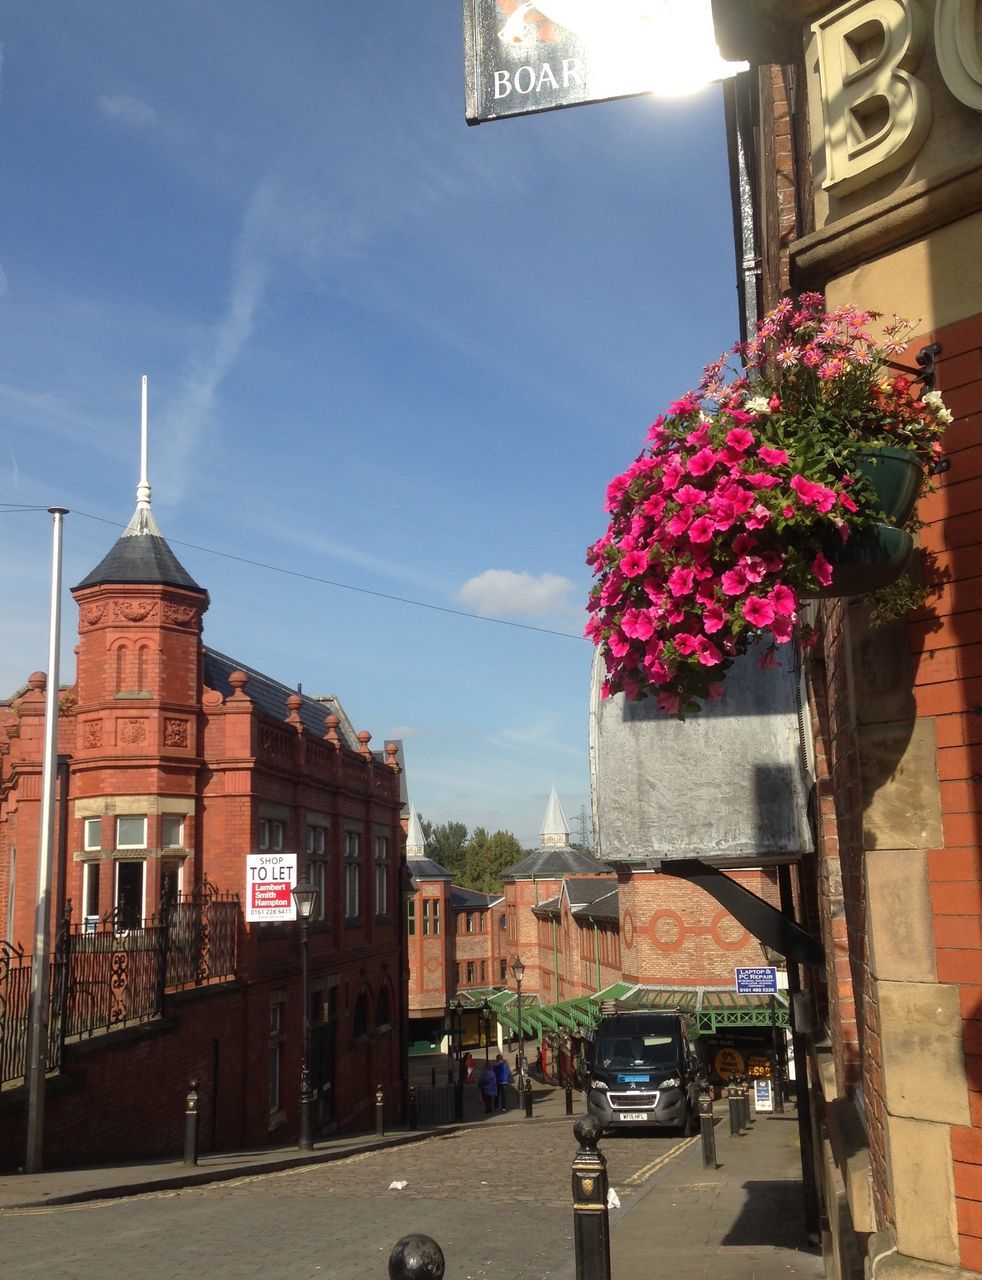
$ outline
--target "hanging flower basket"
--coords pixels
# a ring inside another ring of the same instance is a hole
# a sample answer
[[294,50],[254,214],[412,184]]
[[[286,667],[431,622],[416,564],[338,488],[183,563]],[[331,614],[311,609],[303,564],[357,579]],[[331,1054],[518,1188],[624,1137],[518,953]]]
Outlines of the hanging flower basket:
[[797,624],[799,600],[821,595],[866,593],[894,581],[909,559],[913,541],[905,528],[950,416],[937,392],[915,395],[909,375],[887,373],[887,358],[903,349],[909,325],[895,317],[878,345],[868,331],[876,316],[848,306],[827,314],[820,294],[805,294],[795,302],[785,299],[761,324],[753,341],[734,350],[744,359],[744,370],[727,379],[727,356],[708,366],[699,389],[674,402],[651,426],[643,453],[608,488],[609,529],[587,554],[595,575],[587,632],[602,651],[607,671],[603,694],[622,692],[631,699],[654,694],[663,710],[681,717],[722,692],[722,681],[733,660],[764,633],[776,644],[814,641],[813,633]]

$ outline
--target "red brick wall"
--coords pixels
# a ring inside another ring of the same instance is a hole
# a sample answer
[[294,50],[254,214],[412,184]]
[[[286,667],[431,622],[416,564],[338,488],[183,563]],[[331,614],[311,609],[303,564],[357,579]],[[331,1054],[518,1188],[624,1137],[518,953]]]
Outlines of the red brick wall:
[[966,1068],[970,1093],[971,1127],[952,1131],[955,1182],[963,1266],[982,1271],[982,623],[978,606],[982,603],[982,315],[915,338],[911,350],[933,340],[943,345],[938,364],[938,385],[956,420],[946,431],[944,447],[952,468],[940,478],[938,491],[920,504],[922,546],[933,556],[935,574],[944,581],[939,594],[909,628],[915,673],[914,692],[918,716],[934,716],[945,847],[930,851],[928,861],[939,981],[960,987]]

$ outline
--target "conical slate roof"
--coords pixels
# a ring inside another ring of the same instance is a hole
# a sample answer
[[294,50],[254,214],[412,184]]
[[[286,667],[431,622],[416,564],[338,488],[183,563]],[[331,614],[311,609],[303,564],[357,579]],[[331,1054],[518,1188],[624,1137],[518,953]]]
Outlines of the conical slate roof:
[[105,557],[73,590],[103,585],[131,584],[166,585],[206,594],[180,563],[162,536],[148,533],[132,534],[123,534]]
[[504,878],[511,879],[543,878],[558,879],[568,875],[600,874],[603,870],[595,859],[570,847],[570,830],[554,785],[547,804],[540,834],[540,848],[505,870],[502,874]]
[[426,856],[425,837],[415,807],[412,805],[408,825],[406,852],[408,869],[414,886],[420,881],[452,881],[452,875],[448,870],[435,861]]

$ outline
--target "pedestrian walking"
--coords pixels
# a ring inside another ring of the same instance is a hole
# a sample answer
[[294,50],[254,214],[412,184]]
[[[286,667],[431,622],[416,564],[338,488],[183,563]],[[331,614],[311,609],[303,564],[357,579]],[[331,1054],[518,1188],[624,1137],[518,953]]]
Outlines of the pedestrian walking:
[[502,1112],[507,1111],[507,1086],[511,1080],[511,1070],[503,1055],[498,1053],[493,1068],[496,1079],[498,1104]]
[[472,1082],[474,1073],[475,1060],[471,1052],[468,1051],[463,1061],[464,1069],[464,1075],[463,1077],[466,1082]]
[[497,1092],[497,1082],[494,1069],[490,1063],[486,1063],[479,1073],[477,1084],[484,1104],[486,1113],[491,1114],[494,1108]]

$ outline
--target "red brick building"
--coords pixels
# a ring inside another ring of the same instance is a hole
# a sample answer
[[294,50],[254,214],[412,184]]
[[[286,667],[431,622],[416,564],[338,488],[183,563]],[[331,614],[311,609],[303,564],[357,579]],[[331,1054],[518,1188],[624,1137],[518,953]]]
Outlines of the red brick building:
[[943,441],[948,468],[919,508],[922,569],[933,590],[927,604],[883,628],[873,628],[863,598],[822,603],[824,641],[807,666],[818,778],[817,856],[802,865],[801,886],[808,924],[825,942],[826,968],[809,976],[815,1011],[808,1022],[816,1172],[829,1276],[972,1276],[982,1274],[982,838],[980,830],[980,539],[982,535],[982,254],[982,133],[978,7],[954,0],[830,3],[819,0],[713,0],[723,55],[751,61],[751,70],[729,96],[729,130],[744,262],[761,268],[743,277],[748,322],[786,291],[822,290],[830,309],[848,303],[865,310],[910,317],[916,332],[903,359],[918,379],[932,372],[954,420]]
[[[189,1080],[198,1080],[203,1146],[213,1148],[288,1140],[297,1132],[302,1026],[299,924],[287,922],[247,923],[233,899],[245,897],[248,855],[295,855],[298,877],[310,877],[319,893],[309,932],[309,1012],[317,1130],[357,1129],[373,1123],[375,1086],[382,1083],[393,1119],[401,1110],[406,1017],[402,927],[403,842],[398,744],[375,753],[368,732],[356,733],[336,699],[309,697],[203,645],[203,620],[210,598],[175,558],[153,521],[144,479],[133,520],[105,559],[71,591],[78,606],[77,675],[60,695],[58,819],[53,931],[71,904],[69,990],[53,995],[53,1021],[65,1040],[48,1089],[45,1150],[48,1163],[178,1152]],[[39,673],[0,707],[0,916],[9,945],[33,938],[40,810],[45,676]],[[9,1016],[0,1025],[8,1087],[0,1099],[0,1148],[15,1165],[22,1158],[25,1103],[12,1050],[17,1021]],[[153,937],[166,955],[157,1003],[144,976]],[[82,1008],[112,986],[115,1004],[102,1025]],[[194,972],[177,974],[174,957],[194,944]],[[176,924],[196,911],[197,939],[185,938]],[[217,926],[219,899],[227,904],[219,963]]]

